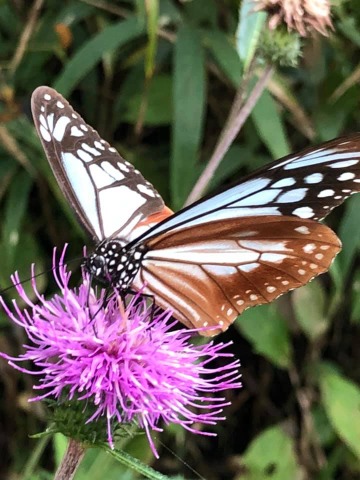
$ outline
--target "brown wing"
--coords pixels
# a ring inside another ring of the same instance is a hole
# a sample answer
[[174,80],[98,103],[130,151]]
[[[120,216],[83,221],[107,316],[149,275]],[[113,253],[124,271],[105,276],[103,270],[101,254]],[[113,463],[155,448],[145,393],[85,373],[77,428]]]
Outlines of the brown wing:
[[135,280],[134,287],[139,288],[146,284],[145,293],[154,296],[156,304],[164,308],[172,309],[176,318],[188,327],[220,327],[215,329],[204,331],[203,335],[214,335],[224,330],[248,307],[270,302],[285,292],[304,285],[314,277],[326,271],[341,248],[340,241],[332,230],[323,224],[309,220],[283,216],[261,216],[218,221],[169,232],[152,239],[147,244],[149,250],[144,258],[140,272]]

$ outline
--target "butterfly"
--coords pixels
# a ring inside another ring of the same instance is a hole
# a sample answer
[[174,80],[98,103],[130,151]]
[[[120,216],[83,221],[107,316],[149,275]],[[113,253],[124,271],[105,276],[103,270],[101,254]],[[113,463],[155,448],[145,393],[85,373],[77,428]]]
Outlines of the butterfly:
[[346,136],[280,159],[251,174],[226,190],[202,199],[174,214],[165,204],[153,186],[91,127],[79,115],[59,93],[48,87],[37,87],[32,96],[32,110],[36,128],[50,164],[60,187],[85,228],[98,245],[84,263],[93,276],[114,286],[122,293],[136,290],[152,297],[157,305],[165,309],[172,309],[174,317],[188,327],[203,328],[203,335],[213,335],[225,330],[246,308],[272,301],[283,293],[306,284],[314,277],[326,271],[341,248],[340,240],[331,229],[318,221],[352,194],[360,191],[360,133]]

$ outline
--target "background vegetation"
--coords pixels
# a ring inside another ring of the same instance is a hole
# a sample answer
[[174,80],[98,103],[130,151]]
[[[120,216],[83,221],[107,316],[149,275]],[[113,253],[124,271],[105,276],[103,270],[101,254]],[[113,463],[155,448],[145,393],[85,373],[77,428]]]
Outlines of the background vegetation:
[[[81,256],[83,243],[91,246],[62,196],[48,166],[29,113],[29,101],[32,90],[43,83],[57,88],[89,122],[155,185],[171,208],[180,209],[211,155],[231,107],[234,96],[254,55],[256,60],[248,85],[264,70],[264,59],[255,51],[264,17],[250,12],[249,2],[232,0],[161,0],[157,1],[49,0],[4,0],[0,2],[0,288],[8,287],[10,273],[18,269],[23,279],[29,276],[30,263],[36,262],[38,273],[50,268],[53,245],[70,244],[69,258]],[[357,258],[360,242],[360,195],[353,197],[331,215],[328,223],[336,229],[345,246],[328,274],[268,306],[248,310],[220,340],[234,340],[233,349],[242,361],[243,390],[226,394],[232,405],[226,410],[227,420],[216,427],[218,438],[206,438],[171,427],[158,437],[161,459],[153,464],[159,471],[182,478],[231,479],[354,479],[360,477],[360,270]],[[276,66],[268,85],[207,189],[223,186],[271,160],[308,145],[360,129],[359,101],[360,15],[358,0],[333,0],[332,17],[334,29],[327,38],[315,33],[302,40],[303,55],[297,68]],[[32,392],[32,382],[0,361],[0,479],[50,479],[67,443],[60,435],[49,441],[28,438],[30,434],[44,430],[47,416],[40,405],[26,403]],[[133,479],[133,473],[125,472],[103,453],[89,451],[76,479]],[[23,335],[0,313],[0,350],[16,355],[22,350]],[[148,463],[154,461],[144,436],[132,439],[125,448]],[[44,292],[51,294],[55,289],[45,272],[38,280]],[[9,300],[15,294],[12,290],[2,293]]]

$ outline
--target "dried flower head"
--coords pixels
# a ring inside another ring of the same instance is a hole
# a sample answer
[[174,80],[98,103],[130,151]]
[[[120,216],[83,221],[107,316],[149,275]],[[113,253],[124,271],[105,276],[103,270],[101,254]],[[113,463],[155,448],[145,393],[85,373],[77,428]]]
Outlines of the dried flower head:
[[[5,312],[15,323],[24,329],[30,341],[23,354],[15,358],[1,354],[14,367],[23,372],[36,375],[40,380],[34,388],[43,392],[31,401],[49,398],[82,401],[86,424],[106,416],[108,442],[113,447],[113,433],[114,423],[126,424],[134,422],[146,431],[153,453],[157,455],[150,433],[154,431],[160,431],[159,422],[176,423],[193,432],[211,435],[193,428],[193,423],[213,424],[222,419],[221,412],[228,403],[212,393],[240,386],[238,369],[239,361],[231,359],[232,355],[224,351],[228,344],[207,344],[195,347],[190,341],[195,331],[185,329],[172,331],[171,312],[154,313],[141,296],[133,297],[125,310],[115,292],[104,307],[104,291],[97,294],[89,285],[89,279],[85,273],[80,288],[70,289],[69,282],[71,275],[64,264],[64,250],[58,263],[54,254],[53,266],[54,276],[61,293],[47,301],[38,291],[34,280],[31,284],[39,302],[35,304],[28,298],[16,274],[11,278],[18,292],[29,308],[23,312],[13,300],[13,311],[0,299]],[[209,364],[211,360],[220,357],[230,357],[230,361],[215,369]],[[18,365],[24,361],[30,361],[38,367],[36,373]],[[92,414],[87,409],[88,403],[92,405]]]
[[274,29],[285,21],[289,30],[297,30],[301,36],[306,36],[311,30],[315,30],[319,32],[323,35],[327,36],[327,28],[333,28],[330,13],[330,5],[329,0],[255,0],[255,10],[258,11],[262,10],[267,12],[269,16],[269,28]]

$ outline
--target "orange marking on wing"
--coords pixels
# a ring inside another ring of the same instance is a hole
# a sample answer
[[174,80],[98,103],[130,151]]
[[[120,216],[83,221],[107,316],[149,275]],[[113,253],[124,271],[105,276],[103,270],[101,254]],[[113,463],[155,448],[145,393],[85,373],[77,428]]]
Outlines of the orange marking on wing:
[[172,215],[174,213],[171,209],[166,206],[164,206],[163,210],[160,211],[153,214],[149,216],[138,224],[137,227],[149,225],[158,223]]

